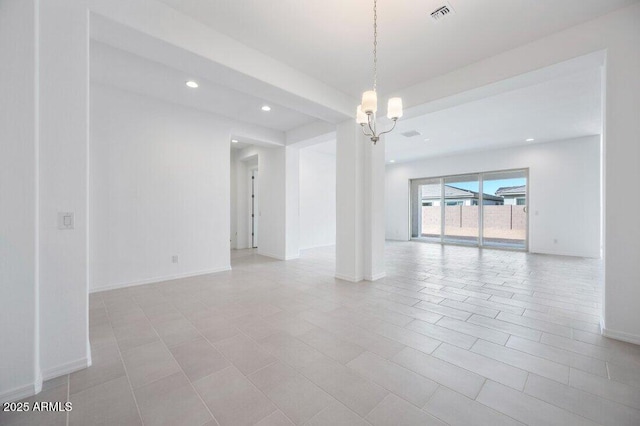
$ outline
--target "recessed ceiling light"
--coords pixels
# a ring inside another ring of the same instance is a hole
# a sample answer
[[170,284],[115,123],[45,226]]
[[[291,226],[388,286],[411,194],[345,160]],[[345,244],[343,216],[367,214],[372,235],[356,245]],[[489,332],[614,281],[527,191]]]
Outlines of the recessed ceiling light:
[[395,163],[395,160],[391,160],[388,162],[392,163]]
[[526,139],[526,142],[531,142],[535,140],[534,138],[530,138]]
[[234,143],[238,143],[238,140],[236,139],[232,139],[231,142]]
[[267,111],[267,112],[271,110],[271,107],[267,105],[265,105],[261,107],[262,111]]
[[429,138],[425,138],[424,141],[427,142],[431,140]]
[[188,80],[190,81],[186,81],[186,85],[191,88],[197,88],[199,86],[198,83],[192,80]]

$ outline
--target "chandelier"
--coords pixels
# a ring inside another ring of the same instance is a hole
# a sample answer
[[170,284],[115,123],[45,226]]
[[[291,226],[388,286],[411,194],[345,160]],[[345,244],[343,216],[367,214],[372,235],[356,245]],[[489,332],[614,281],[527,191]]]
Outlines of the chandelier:
[[377,4],[377,0],[373,1],[373,16],[374,14],[373,26],[373,90],[365,91],[362,96],[362,103],[357,107],[356,122],[361,125],[364,134],[371,139],[374,145],[377,143],[381,136],[392,131],[395,128],[397,120],[403,115],[402,104],[402,99],[398,97],[388,99],[387,117],[393,121],[392,127],[388,130],[379,133],[376,124],[377,100]]

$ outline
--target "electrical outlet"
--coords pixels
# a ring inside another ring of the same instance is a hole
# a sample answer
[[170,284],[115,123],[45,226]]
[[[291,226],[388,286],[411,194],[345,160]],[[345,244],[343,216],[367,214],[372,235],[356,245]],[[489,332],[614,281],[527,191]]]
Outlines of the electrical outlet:
[[74,229],[74,212],[58,212],[57,221],[58,229],[63,230],[69,230]]
[[179,260],[179,259],[178,255],[173,255],[172,258],[172,263],[176,263],[177,264]]

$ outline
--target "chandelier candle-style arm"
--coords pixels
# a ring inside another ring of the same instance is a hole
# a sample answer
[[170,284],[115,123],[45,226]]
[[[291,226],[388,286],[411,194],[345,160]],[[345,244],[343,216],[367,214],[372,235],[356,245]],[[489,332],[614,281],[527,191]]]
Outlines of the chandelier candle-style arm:
[[[362,103],[357,107],[356,116],[356,122],[361,125],[363,132],[375,145],[382,135],[390,132],[394,130],[397,121],[403,114],[403,110],[402,99],[398,97],[390,98],[388,102],[387,117],[393,121],[392,127],[388,130],[378,133],[376,127],[377,97],[377,4],[377,0],[373,0],[373,5],[373,67],[373,90],[365,91],[362,96]],[[364,128],[366,124],[368,131]]]

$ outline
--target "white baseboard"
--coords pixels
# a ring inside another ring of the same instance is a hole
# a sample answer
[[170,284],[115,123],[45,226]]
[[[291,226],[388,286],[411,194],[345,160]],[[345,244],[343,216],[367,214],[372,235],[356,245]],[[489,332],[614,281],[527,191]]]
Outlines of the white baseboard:
[[316,245],[301,247],[300,248],[301,251],[305,250],[309,250],[317,248],[331,247],[336,245],[335,242],[333,243]]
[[350,275],[342,274],[336,272],[335,275],[336,278],[347,281],[352,282],[359,282],[363,280],[363,277],[361,276],[354,276]]
[[48,380],[68,374],[81,370],[90,366],[91,362],[87,356],[78,360],[63,364],[62,365],[45,370],[43,370],[42,375],[44,381]]
[[[20,400],[32,396],[36,394],[36,383],[26,385],[22,386],[0,393],[0,403],[10,402]],[[40,380],[40,390],[42,386],[42,384]]]
[[228,271],[231,270],[231,265],[225,266],[208,270],[204,270],[193,272],[156,277],[142,280],[113,284],[90,289],[90,293],[94,293],[104,291],[136,286],[161,282],[184,278],[215,273]]
[[368,281],[375,281],[386,277],[386,272],[382,272],[371,276],[365,276],[364,279]]
[[30,397],[39,393],[42,389],[43,380],[44,381],[55,378],[81,370],[91,365],[91,362],[89,358],[83,358],[44,371],[38,372],[36,379],[33,383],[6,391],[0,394],[0,403],[15,401]]
[[291,255],[285,256],[277,255],[272,253],[264,252],[260,252],[259,249],[257,254],[263,256],[279,260],[287,261],[288,260],[298,259],[300,256],[300,254]]
[[44,380],[43,379],[42,371],[38,369],[36,379],[34,385],[34,393],[37,394],[41,392],[42,390]]
[[626,342],[638,345],[640,345],[640,336],[633,334],[620,331],[613,330],[602,327],[602,335],[606,337]]

